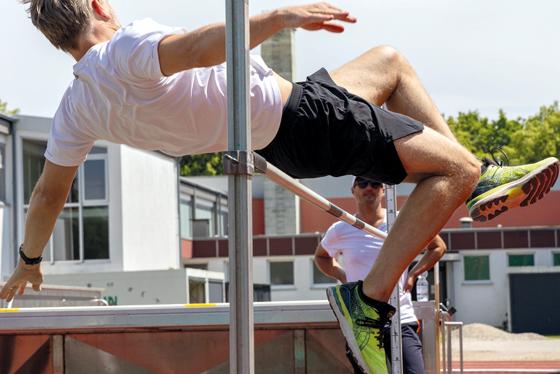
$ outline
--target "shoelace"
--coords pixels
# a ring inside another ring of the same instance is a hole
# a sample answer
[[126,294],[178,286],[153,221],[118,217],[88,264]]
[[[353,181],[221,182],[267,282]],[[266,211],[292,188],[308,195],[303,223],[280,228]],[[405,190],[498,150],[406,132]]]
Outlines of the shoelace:
[[[492,150],[485,151],[492,156],[492,161],[488,158],[484,158],[483,161],[485,165],[492,165],[501,167],[509,165],[509,159],[507,155],[503,150],[501,146]],[[502,158],[497,158],[496,156],[496,152],[500,152],[503,156],[503,160]]]
[[364,327],[376,329],[375,336],[379,350],[384,348],[384,329],[388,326],[390,327],[391,323],[390,319],[388,320],[381,319],[377,320],[368,317],[364,317],[356,320],[356,324],[361,327]]

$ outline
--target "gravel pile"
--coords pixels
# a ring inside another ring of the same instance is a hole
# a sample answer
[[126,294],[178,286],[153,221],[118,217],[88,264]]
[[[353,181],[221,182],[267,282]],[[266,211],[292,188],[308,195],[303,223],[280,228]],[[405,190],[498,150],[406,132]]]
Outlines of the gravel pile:
[[[547,337],[534,333],[523,333],[515,334],[487,325],[478,323],[474,323],[463,326],[463,339],[490,341],[520,341],[543,340],[547,340]],[[452,334],[453,338],[458,338],[459,335],[458,330],[454,330]]]

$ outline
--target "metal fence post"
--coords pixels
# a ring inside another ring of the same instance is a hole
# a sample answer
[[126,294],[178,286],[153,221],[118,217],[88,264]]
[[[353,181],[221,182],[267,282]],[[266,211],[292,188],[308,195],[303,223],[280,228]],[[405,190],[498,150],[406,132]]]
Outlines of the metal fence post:
[[[229,207],[228,223],[231,229],[229,233],[229,269],[230,333],[230,373],[254,374],[253,299],[252,254],[252,193],[251,172],[247,169],[245,173],[230,174],[228,178],[228,199]],[[249,33],[248,0],[226,0],[226,27],[228,94],[228,150],[248,154],[251,149],[250,104],[248,97],[249,85],[248,63],[249,59]]]
[[[403,372],[402,361],[402,333],[400,317],[400,285],[397,281],[397,283],[389,301],[396,309],[391,326],[391,368],[392,374],[400,374]],[[387,229],[390,230],[396,219],[397,211],[397,200],[396,186],[392,185],[385,185],[387,217]]]

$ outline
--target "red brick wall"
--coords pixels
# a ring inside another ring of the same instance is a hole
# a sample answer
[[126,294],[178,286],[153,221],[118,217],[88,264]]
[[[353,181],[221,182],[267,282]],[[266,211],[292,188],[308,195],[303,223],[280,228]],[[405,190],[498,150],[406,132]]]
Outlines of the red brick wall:
[[[543,226],[560,225],[560,191],[552,191],[536,204],[509,212],[502,215],[489,222],[483,223],[474,222],[473,227],[495,227],[500,224],[505,227],[528,226]],[[324,232],[336,219],[330,215],[301,199],[300,202],[301,232]],[[460,227],[459,218],[468,216],[467,207],[463,205],[454,212],[444,228],[455,228]],[[355,213],[355,205],[353,197],[346,197],[344,198],[331,198],[330,201],[351,213]],[[408,197],[399,196],[398,199],[398,207],[402,207]]]
[[264,235],[265,231],[264,206],[264,199],[261,198],[259,199],[254,198],[252,201],[253,226],[253,235]]

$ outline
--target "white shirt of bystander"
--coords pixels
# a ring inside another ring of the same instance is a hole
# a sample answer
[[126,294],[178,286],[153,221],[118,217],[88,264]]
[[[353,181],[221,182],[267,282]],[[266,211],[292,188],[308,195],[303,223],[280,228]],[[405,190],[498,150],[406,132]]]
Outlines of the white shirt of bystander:
[[[347,223],[339,221],[330,226],[322,240],[321,245],[331,257],[336,258],[342,265],[346,274],[347,282],[353,282],[364,279],[370,271],[378,256],[384,240],[367,233]],[[400,290],[400,305],[401,323],[415,323],[417,320],[413,307],[410,293],[403,291],[408,275],[408,271],[404,271],[399,280]],[[387,233],[387,221],[376,227]]]

